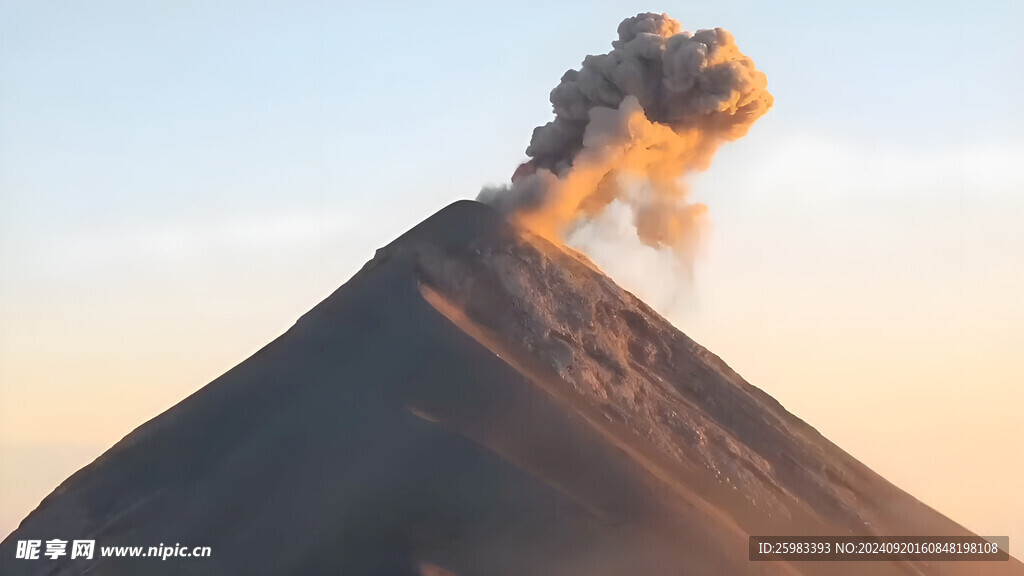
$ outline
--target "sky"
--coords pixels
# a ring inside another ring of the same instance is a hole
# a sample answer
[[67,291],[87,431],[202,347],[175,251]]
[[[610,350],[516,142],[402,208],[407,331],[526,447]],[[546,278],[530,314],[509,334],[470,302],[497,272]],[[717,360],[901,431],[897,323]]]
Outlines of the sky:
[[691,280],[663,282],[657,254],[598,261],[613,277],[845,450],[930,506],[983,535],[1010,535],[1013,554],[1024,557],[1024,179],[1022,36],[1024,5],[1019,2],[767,2],[515,2],[484,6],[466,3],[192,2],[51,2],[0,0],[0,476],[0,536],[4,536],[60,482],[135,428],[248,357],[351,276],[379,247],[452,200],[474,197],[482,185],[505,182],[523,156],[533,127],[551,119],[548,91],[587,54],[606,52],[620,20],[642,11],[665,11],[691,30],[721,25],[766,74],[776,105],[744,139],[724,146],[711,168],[694,180],[694,193],[708,205],[712,224]]

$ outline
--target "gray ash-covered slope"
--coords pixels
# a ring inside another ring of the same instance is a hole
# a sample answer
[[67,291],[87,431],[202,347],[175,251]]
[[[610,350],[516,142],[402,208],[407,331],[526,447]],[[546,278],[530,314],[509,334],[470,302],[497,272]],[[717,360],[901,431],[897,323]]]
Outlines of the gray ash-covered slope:
[[[358,274],[263,350],[163,414],[145,424],[62,484],[0,546],[1,574],[431,575],[928,574],[1024,574],[1020,563],[751,563],[746,559],[749,534],[966,534],[966,530],[899,490],[836,447],[602,274],[584,258],[514,227],[485,205],[460,201],[437,213],[383,249]],[[95,539],[98,546],[210,545],[213,557],[198,559],[106,558],[17,561],[14,548],[18,539]]]

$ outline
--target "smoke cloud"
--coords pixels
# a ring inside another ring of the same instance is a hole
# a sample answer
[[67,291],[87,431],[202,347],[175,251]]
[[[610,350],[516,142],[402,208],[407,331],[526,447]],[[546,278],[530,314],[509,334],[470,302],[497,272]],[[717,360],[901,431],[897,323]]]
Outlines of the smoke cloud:
[[622,21],[610,53],[586,56],[579,70],[568,70],[550,94],[555,120],[534,129],[526,154],[531,158],[516,170],[509,185],[484,188],[477,199],[494,205],[537,233],[561,242],[582,226],[600,216],[613,201],[628,205],[632,212],[632,222],[641,243],[654,248],[668,248],[684,259],[692,254],[707,207],[689,201],[685,174],[708,168],[720,144],[743,137],[753,123],[773,106],[765,75],[737,47],[730,33],[720,28],[691,32],[683,31],[680,23],[664,14],[644,13]]

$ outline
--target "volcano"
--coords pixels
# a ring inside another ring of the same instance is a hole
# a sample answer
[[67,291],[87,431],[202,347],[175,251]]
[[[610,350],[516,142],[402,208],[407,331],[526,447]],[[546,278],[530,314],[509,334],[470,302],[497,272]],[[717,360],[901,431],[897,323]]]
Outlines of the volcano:
[[[464,200],[444,208],[385,247],[343,286],[299,319],[294,327],[233,369],[133,432],[56,488],[0,546],[0,573],[5,575],[138,574],[243,575],[725,575],[935,575],[1024,574],[1020,562],[752,562],[747,559],[749,535],[966,535],[970,532],[903,492],[841,450],[607,277],[585,257],[520,229],[484,204]],[[16,559],[17,541],[95,539],[94,558]],[[178,545],[211,547],[209,558],[138,558],[101,556],[100,547]]]

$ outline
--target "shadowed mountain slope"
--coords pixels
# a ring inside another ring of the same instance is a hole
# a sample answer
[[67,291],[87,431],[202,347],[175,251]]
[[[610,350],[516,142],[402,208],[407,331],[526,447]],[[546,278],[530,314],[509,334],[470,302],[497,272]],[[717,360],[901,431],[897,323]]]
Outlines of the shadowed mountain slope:
[[[899,490],[842,451],[597,270],[587,259],[510,225],[485,205],[463,200],[437,213],[384,248],[353,278],[303,317],[285,334],[224,375],[137,430],[64,482],[0,546],[1,574],[483,575],[564,574],[960,575],[1024,573],[1020,563],[757,563],[746,560],[750,534],[969,534],[966,530]],[[18,539],[96,539],[97,558],[15,560]],[[175,545],[212,547],[210,558],[101,558],[99,547]]]

